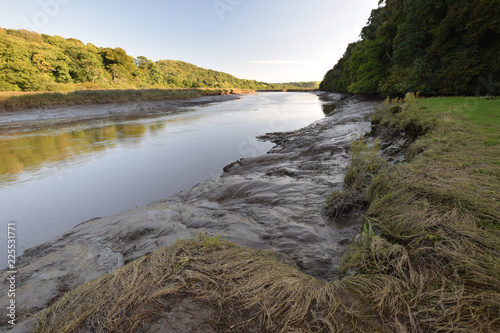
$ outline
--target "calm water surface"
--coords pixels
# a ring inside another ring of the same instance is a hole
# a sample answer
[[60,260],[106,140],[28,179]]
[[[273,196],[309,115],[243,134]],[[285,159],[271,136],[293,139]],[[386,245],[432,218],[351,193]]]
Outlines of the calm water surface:
[[[180,108],[173,114],[160,117],[123,121],[102,121],[77,124],[61,128],[5,135],[0,135],[0,197],[2,228],[0,232],[0,249],[6,249],[7,231],[7,222],[16,221],[18,253],[28,248],[48,240],[69,230],[78,223],[96,217],[108,216],[167,197],[207,179],[220,176],[225,165],[240,158],[265,154],[273,145],[257,141],[255,136],[269,132],[294,130],[307,125],[323,117],[323,103],[314,93],[263,93],[255,95],[248,95],[239,100],[188,108]],[[6,251],[0,251],[3,266]]]

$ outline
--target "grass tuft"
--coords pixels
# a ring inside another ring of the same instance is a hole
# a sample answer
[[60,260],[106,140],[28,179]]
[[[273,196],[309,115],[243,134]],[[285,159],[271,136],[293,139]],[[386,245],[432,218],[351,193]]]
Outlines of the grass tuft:
[[327,215],[337,219],[356,208],[361,208],[366,206],[367,202],[365,196],[365,189],[371,182],[373,178],[386,164],[385,160],[379,156],[380,146],[378,139],[370,146],[362,136],[361,138],[351,140],[351,149],[349,162],[344,179],[343,190],[340,191],[336,190],[327,196],[324,207],[324,211]]
[[378,155],[380,150],[380,145],[377,139],[372,146],[368,145],[363,137],[351,142],[351,149],[349,165],[344,178],[344,188],[362,189],[370,183],[372,178],[385,164],[384,159]]
[[[259,332],[334,332],[345,329],[373,330],[375,326],[365,306],[354,298],[350,290],[360,291],[366,281],[360,280],[337,282],[322,281],[306,275],[288,265],[279,262],[271,252],[243,248],[222,239],[206,236],[201,234],[197,239],[179,241],[175,244],[137,260],[106,276],[81,286],[65,295],[39,315],[34,332],[75,332],[81,329],[98,330],[108,332],[135,332],[144,328],[163,311],[168,311],[169,305],[187,297],[203,302],[214,309],[213,328],[220,331]],[[362,325],[360,318],[367,322]]]

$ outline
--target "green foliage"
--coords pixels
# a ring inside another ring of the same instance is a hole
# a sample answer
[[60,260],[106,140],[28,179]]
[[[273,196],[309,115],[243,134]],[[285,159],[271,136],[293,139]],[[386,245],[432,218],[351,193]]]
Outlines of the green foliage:
[[422,58],[417,58],[408,66],[395,66],[392,68],[388,77],[379,84],[379,91],[386,93],[397,92],[413,92],[430,93],[430,91],[427,82],[431,74],[429,66]]
[[331,91],[401,93],[412,92],[457,94],[491,94],[498,93],[498,85],[495,80],[500,80],[500,64],[498,56],[500,52],[500,21],[498,17],[498,0],[467,1],[463,0],[385,0],[385,6],[373,10],[366,26],[362,29],[360,41],[349,45],[344,55],[326,75],[319,89]]
[[380,83],[387,75],[389,67],[389,57],[387,56],[388,42],[386,38],[380,38],[378,39],[362,41],[352,50],[351,57],[347,60],[346,65],[349,71],[351,71],[351,82],[348,87],[348,91],[356,93],[365,92],[376,92]]
[[79,40],[57,36],[42,35],[24,30],[0,29],[0,91],[67,91],[81,89],[120,89],[143,88],[230,88],[259,90],[295,88],[317,88],[318,82],[279,84],[270,84],[249,80],[243,80],[225,73],[205,69],[180,61],[167,60],[153,61],[141,55],[135,59],[130,56],[121,48],[100,48],[90,43],[86,45]]
[[350,59],[352,51],[359,45],[359,42],[349,44],[346,51],[343,56],[338,62],[331,70],[327,72],[324,79],[319,86],[320,90],[331,91],[339,91],[344,92],[348,91],[349,84],[352,80],[351,77],[350,72],[346,64],[347,60]]
[[374,232],[372,224],[368,219],[363,225],[363,229],[362,236],[367,237],[372,237],[374,236]]
[[278,84],[270,84],[249,80],[239,79],[229,74],[224,73],[202,68],[196,66],[182,61],[166,60],[160,60],[157,63],[159,69],[166,78],[166,84],[171,87],[216,88],[235,88],[259,90],[274,89],[283,89],[282,85]]
[[210,236],[206,235],[202,235],[202,244],[200,245],[206,249],[214,249],[219,247],[221,243],[221,237],[218,235]]
[[361,36],[363,40],[371,40],[376,39],[377,35],[377,31],[379,27],[383,24],[382,9],[380,6],[379,8],[372,10],[370,17],[367,24],[363,29],[362,27]]
[[311,90],[320,88],[319,87],[320,83],[319,81],[307,81],[303,82],[293,82],[281,83],[277,84],[280,85],[284,86],[286,89],[290,90],[297,89],[311,89]]
[[483,0],[471,2],[462,0],[454,2],[436,33],[434,40],[429,50],[429,57],[432,62],[440,64],[433,78],[433,83],[439,91],[463,93],[470,92],[488,92],[487,87],[478,83],[477,77],[487,78],[491,75],[494,79],[499,80],[500,66],[498,59],[500,52],[500,21],[498,17],[498,1]]

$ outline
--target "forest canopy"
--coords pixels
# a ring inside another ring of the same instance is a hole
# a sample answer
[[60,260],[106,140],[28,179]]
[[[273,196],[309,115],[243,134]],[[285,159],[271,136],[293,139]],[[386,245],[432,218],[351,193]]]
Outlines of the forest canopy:
[[77,39],[46,35],[24,30],[6,29],[0,28],[0,91],[68,91],[80,89],[101,89],[162,88],[235,88],[260,90],[294,88],[298,87],[280,84],[270,84],[253,80],[240,79],[228,74],[203,68],[181,61],[167,60],[153,61],[143,56],[135,58],[127,54],[125,50],[121,48],[98,47],[90,43],[86,44]]
[[332,69],[328,71],[320,85],[320,90],[360,93],[395,93],[418,92],[429,94],[497,94],[500,90],[500,4],[498,0],[380,0],[378,8],[373,10],[367,24],[361,31],[360,40],[350,44],[342,57]]

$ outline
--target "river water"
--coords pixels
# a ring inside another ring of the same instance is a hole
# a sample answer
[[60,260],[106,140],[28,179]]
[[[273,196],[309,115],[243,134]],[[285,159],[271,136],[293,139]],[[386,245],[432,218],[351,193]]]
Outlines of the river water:
[[[260,142],[254,137],[270,132],[289,131],[303,127],[323,117],[330,105],[313,93],[269,93],[243,96],[238,100],[193,107],[181,107],[168,115],[121,121],[106,120],[77,123],[57,128],[5,134],[0,134],[0,197],[2,228],[0,232],[0,248],[6,248],[8,222],[15,222],[18,255],[26,249],[65,233],[77,224],[92,218],[108,216],[158,200],[165,198],[207,179],[220,176],[225,165],[241,158],[265,154],[273,145],[268,142]],[[0,259],[6,262],[6,251],[0,251]]]

